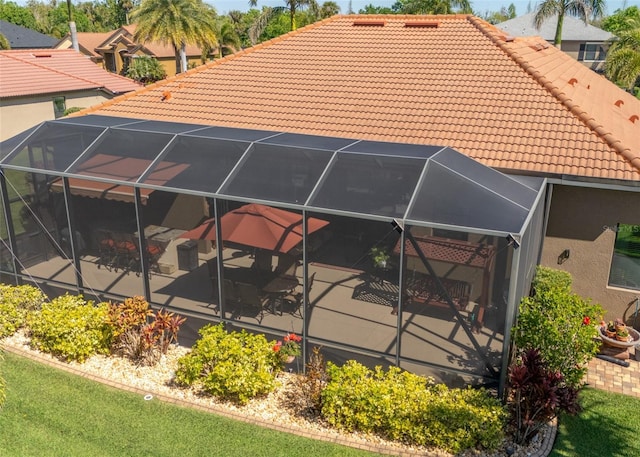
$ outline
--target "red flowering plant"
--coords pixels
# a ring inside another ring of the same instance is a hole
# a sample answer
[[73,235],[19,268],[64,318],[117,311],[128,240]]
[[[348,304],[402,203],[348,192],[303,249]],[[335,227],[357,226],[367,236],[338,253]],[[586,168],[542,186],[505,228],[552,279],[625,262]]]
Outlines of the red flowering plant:
[[282,341],[277,341],[273,348],[274,351],[280,354],[283,359],[286,359],[290,357],[295,357],[301,354],[301,348],[300,343],[302,340],[302,338],[294,333],[290,333],[284,337]]

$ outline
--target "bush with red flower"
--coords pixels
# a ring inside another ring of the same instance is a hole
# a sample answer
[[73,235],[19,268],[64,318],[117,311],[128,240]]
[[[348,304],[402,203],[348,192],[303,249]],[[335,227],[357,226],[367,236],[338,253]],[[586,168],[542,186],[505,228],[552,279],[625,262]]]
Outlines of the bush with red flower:
[[285,360],[290,357],[295,357],[301,355],[301,348],[300,343],[302,340],[302,338],[294,333],[290,333],[284,337],[282,341],[277,341],[273,348],[275,352],[279,353],[283,360]]

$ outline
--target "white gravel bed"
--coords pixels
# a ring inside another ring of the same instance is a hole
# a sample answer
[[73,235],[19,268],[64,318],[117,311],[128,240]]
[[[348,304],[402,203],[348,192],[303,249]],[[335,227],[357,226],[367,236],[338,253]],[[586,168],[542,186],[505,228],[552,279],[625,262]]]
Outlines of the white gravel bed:
[[[189,348],[172,345],[157,365],[151,367],[137,366],[126,359],[115,356],[92,356],[83,363],[73,362],[67,364],[74,369],[107,380],[139,389],[150,395],[161,395],[210,408],[221,412],[269,423],[276,423],[291,429],[318,433],[330,439],[342,438],[357,444],[373,444],[383,447],[387,453],[408,454],[430,456],[451,456],[447,453],[424,448],[408,446],[369,435],[354,433],[344,433],[331,428],[319,419],[306,417],[301,410],[295,398],[294,380],[297,374],[283,372],[278,375],[278,386],[274,392],[263,398],[255,399],[244,406],[218,401],[210,396],[201,394],[194,388],[177,387],[173,382],[178,359],[189,352]],[[552,428],[548,427],[527,447],[516,446],[510,440],[506,440],[497,452],[492,454],[476,451],[465,452],[460,457],[495,457],[508,455],[505,449],[510,448],[514,457],[527,457],[540,455],[539,450]],[[38,352],[39,357],[57,360],[49,354],[41,353],[30,348],[28,337],[20,331],[10,337],[0,340],[1,345],[13,347],[24,351]]]

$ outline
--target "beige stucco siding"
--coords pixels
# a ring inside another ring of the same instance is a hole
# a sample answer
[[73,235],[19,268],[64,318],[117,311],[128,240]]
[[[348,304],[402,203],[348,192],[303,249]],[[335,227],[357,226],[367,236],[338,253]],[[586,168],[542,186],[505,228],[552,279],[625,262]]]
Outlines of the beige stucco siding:
[[[546,235],[544,242],[541,264],[547,266],[567,271],[573,275],[573,290],[579,294],[601,304],[607,310],[606,319],[621,316],[628,317],[635,309],[628,310],[628,306],[640,292],[622,289],[608,286],[609,275],[615,238],[615,228],[618,223],[633,224],[640,224],[640,192],[628,192],[572,186],[554,185],[552,191],[552,201]],[[558,265],[558,256],[566,249],[570,249],[570,257],[562,264]]]
[[24,97],[14,97],[0,100],[0,142],[44,121],[55,119],[55,115],[53,101],[54,97],[65,96],[67,108],[76,107],[85,108],[99,104],[111,98],[106,92],[96,90],[82,91]]

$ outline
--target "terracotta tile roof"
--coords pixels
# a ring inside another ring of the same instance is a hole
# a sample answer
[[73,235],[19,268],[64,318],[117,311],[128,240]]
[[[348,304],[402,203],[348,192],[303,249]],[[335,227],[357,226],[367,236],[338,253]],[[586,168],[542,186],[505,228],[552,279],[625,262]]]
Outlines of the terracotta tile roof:
[[120,94],[138,89],[140,85],[130,79],[110,73],[100,68],[83,55],[73,50],[50,49],[48,50],[6,50],[0,51],[0,98],[41,94],[56,93],[79,90],[102,89],[113,94]]
[[[113,34],[113,32],[96,33],[86,32],[77,32],[78,45],[90,53],[92,57],[101,57],[101,55],[96,52],[96,47],[97,48],[110,38]],[[64,37],[67,38],[71,37]]]
[[81,112],[120,116],[397,142],[448,145],[496,169],[557,176],[565,175],[618,180],[640,180],[640,120],[640,101],[539,38],[518,38],[508,42],[502,31],[482,20],[466,15],[434,16],[388,16],[336,16]]
[[[158,58],[175,57],[175,51],[171,45],[167,45],[157,42],[151,42],[149,43],[140,43],[144,48],[151,52],[154,56]],[[186,45],[185,50],[187,56],[199,56],[202,54],[202,50],[198,47],[193,45]],[[135,34],[136,24],[130,24],[132,25],[123,26],[122,28],[128,31],[132,36]]]

